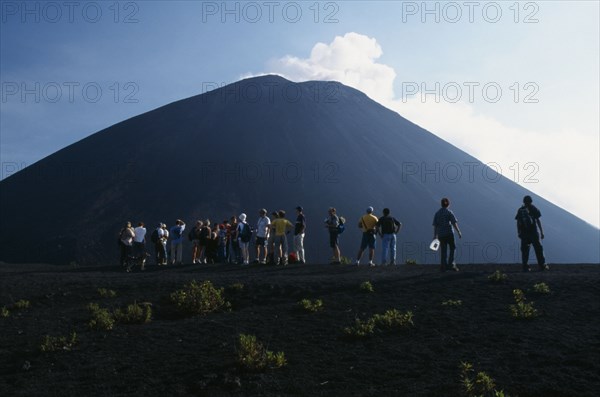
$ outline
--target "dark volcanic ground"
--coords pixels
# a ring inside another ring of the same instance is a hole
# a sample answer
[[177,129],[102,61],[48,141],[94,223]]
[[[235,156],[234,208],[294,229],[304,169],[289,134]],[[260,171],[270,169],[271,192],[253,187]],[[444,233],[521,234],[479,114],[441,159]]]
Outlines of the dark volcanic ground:
[[[31,308],[11,311],[9,318],[0,318],[0,396],[365,396],[462,395],[459,364],[466,360],[495,379],[497,386],[511,396],[597,396],[600,388],[600,265],[554,265],[549,272],[521,273],[518,265],[462,265],[460,273],[439,273],[436,266],[410,265],[377,268],[319,265],[280,268],[192,265],[162,268],[150,267],[147,271],[128,274],[114,267],[80,268],[1,264],[0,269],[0,305],[9,307],[19,298],[31,301]],[[169,294],[192,280],[211,280],[215,285],[226,287],[225,294],[232,304],[232,312],[214,313],[204,317],[181,317],[168,299]],[[135,301],[153,303],[153,321],[143,325],[118,325],[111,331],[91,331],[87,326],[89,301],[108,307],[123,306]],[[241,333],[253,333],[273,351],[284,351],[289,365],[262,373],[245,373],[236,364],[237,336]],[[344,338],[342,328],[353,325],[355,318],[363,319],[393,308],[414,313],[414,326],[411,330],[381,332],[361,341]],[[522,289],[542,315],[532,320],[513,320],[509,310],[515,288]],[[80,338],[74,350],[42,353],[39,347],[44,335],[63,336],[74,330]],[[303,298],[323,299],[325,310],[313,314],[298,312],[296,303]],[[496,268],[509,275],[507,282],[492,283],[487,278]],[[547,295],[533,292],[533,285],[544,281],[553,291]],[[96,290],[101,287],[118,291],[116,298],[101,298]],[[370,280],[376,290],[370,294],[359,290],[359,283]],[[450,307],[441,304],[449,299],[462,301],[462,306]],[[236,282],[245,284],[241,292],[227,287]]]

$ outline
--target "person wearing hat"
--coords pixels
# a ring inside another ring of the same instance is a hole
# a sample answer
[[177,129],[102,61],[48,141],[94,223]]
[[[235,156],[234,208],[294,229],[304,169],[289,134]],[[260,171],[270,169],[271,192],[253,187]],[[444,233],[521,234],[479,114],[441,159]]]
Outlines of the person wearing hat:
[[540,239],[544,240],[544,233],[540,219],[541,213],[532,203],[532,198],[527,194],[523,199],[523,205],[518,210],[515,219],[517,222],[517,228],[518,236],[521,241],[522,264],[524,272],[529,272],[530,268],[528,264],[530,245],[533,245],[539,269],[542,271],[550,269],[546,264]]
[[305,217],[303,213],[303,208],[299,205],[296,209],[297,217],[294,229],[294,250],[296,254],[297,262],[300,264],[305,264],[305,253],[303,243],[305,235],[306,225]]
[[[256,256],[255,263],[265,264],[267,259],[267,240],[269,236],[269,233],[271,221],[267,215],[267,209],[259,209],[259,217],[257,222],[256,233],[256,238],[255,242],[256,248]],[[261,249],[263,252],[263,257],[261,260]]]
[[369,266],[375,266],[373,261],[376,243],[376,235],[377,229],[376,229],[378,218],[373,214],[374,208],[370,206],[366,210],[366,214],[362,216],[359,220],[358,226],[363,232],[360,248],[357,255],[356,265],[359,265],[364,251],[368,246],[369,250]]

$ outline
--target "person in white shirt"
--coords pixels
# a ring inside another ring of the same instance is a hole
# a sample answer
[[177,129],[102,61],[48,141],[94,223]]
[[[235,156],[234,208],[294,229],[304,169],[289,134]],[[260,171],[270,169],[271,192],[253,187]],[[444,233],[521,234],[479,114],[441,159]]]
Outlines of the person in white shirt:
[[146,251],[145,242],[146,230],[144,222],[139,222],[137,227],[134,229],[133,246],[133,255],[139,259],[142,260],[141,265],[141,269],[144,270],[144,266],[146,257]]
[[[262,208],[259,212],[259,217],[257,222],[256,235],[256,258],[255,263],[265,264],[267,259],[267,240],[269,236],[269,233],[271,221],[267,215],[267,210]],[[261,247],[264,255],[261,261]]]

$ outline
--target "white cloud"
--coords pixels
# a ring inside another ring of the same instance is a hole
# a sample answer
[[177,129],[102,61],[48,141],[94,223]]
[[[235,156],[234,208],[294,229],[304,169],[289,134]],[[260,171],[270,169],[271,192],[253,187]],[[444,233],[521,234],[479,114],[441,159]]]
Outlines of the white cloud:
[[[478,111],[475,105],[461,101],[453,103],[441,101],[437,104],[431,96],[424,101],[418,96],[403,100],[394,93],[395,71],[393,67],[377,62],[384,52],[375,39],[351,31],[343,36],[337,36],[330,44],[318,43],[313,47],[309,59],[288,55],[269,63],[269,73],[276,73],[294,81],[321,80],[335,80],[362,91],[375,100],[442,138],[487,163],[495,162],[501,166],[504,175],[598,227],[600,223],[600,185],[599,138],[575,129],[550,131],[541,131],[508,127],[497,120]],[[539,181],[525,183],[528,176]]]

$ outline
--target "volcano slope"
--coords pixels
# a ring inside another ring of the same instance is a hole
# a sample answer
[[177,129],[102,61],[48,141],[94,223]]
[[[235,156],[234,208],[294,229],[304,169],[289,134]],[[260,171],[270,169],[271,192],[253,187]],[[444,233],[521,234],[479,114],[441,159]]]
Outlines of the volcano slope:
[[[467,395],[461,382],[461,362],[468,362],[494,379],[496,387],[511,396],[596,396],[600,386],[600,265],[554,265],[549,272],[522,273],[517,265],[463,265],[458,273],[442,273],[433,265],[407,265],[371,268],[346,265],[315,265],[278,267],[254,266],[185,265],[177,267],[148,267],[145,272],[124,273],[121,268],[103,267],[72,268],[43,265],[0,265],[0,305],[8,309],[8,317],[0,317],[0,396],[444,396]],[[223,297],[231,303],[231,310],[190,317],[177,311],[169,296],[192,280],[210,280],[216,287],[224,287]],[[152,306],[152,319],[146,324],[116,324],[111,331],[93,330],[87,325],[91,317],[86,307],[91,301],[111,310],[138,301]],[[280,368],[249,372],[238,363],[239,334],[253,334],[270,350],[284,353],[288,364]],[[347,336],[343,329],[391,309],[413,313],[413,326],[394,328],[376,327],[373,334],[364,338]],[[539,316],[529,319],[515,319],[510,310],[515,289],[521,289]],[[78,340],[73,346],[53,352],[39,350],[45,336],[67,336],[74,331]],[[298,310],[298,302],[303,299],[322,299],[323,309],[314,313]],[[488,278],[497,270],[506,275],[505,281],[491,282]],[[116,291],[116,297],[100,297],[98,287]],[[30,307],[18,309],[14,302],[27,299]],[[372,293],[359,288],[364,281],[372,283]],[[550,289],[549,293],[536,292],[542,282]]]

